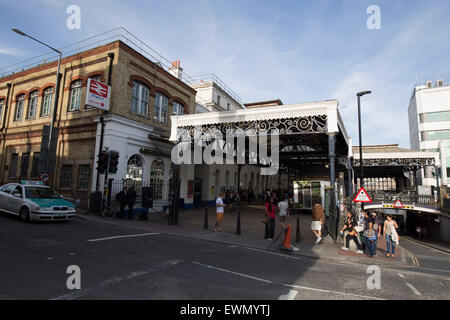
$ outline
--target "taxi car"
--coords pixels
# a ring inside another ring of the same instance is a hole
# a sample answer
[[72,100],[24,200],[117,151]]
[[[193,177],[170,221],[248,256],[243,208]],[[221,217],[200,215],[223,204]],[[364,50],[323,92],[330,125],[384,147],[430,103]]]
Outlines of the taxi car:
[[65,199],[50,187],[46,186],[40,181],[21,181],[21,183],[11,183],[0,187],[0,210],[20,217],[23,222],[32,221],[67,221],[76,216],[76,209],[73,203]]

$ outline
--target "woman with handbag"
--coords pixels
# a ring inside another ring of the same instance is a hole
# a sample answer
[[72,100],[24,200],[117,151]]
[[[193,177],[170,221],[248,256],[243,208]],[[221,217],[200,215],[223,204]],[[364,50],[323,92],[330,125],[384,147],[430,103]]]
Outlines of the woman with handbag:
[[394,257],[395,251],[395,245],[398,244],[398,235],[396,229],[398,229],[398,225],[397,225],[396,221],[393,220],[391,215],[387,215],[386,219],[384,223],[384,228],[383,232],[387,243],[387,257]]

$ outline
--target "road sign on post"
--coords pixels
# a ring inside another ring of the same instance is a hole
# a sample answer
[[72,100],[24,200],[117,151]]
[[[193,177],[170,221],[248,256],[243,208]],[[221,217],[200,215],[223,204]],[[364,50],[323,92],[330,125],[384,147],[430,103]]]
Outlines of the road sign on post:
[[353,202],[370,203],[372,203],[372,200],[363,187],[362,186],[353,200]]

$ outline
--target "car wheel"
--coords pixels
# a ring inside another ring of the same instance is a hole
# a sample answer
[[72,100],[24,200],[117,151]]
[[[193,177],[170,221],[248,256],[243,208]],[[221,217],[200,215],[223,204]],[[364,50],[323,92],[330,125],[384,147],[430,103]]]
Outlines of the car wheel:
[[20,211],[20,220],[23,222],[28,222],[30,220],[30,216],[29,211],[27,208],[22,208]]

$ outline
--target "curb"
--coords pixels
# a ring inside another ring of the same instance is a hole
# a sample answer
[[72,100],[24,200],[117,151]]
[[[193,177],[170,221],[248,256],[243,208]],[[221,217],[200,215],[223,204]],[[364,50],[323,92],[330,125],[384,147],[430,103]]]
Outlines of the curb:
[[[268,248],[252,244],[244,244],[237,242],[233,242],[229,240],[211,239],[206,238],[193,235],[151,229],[147,231],[157,232],[163,234],[197,240],[202,241],[207,241],[215,243],[237,246],[245,248],[245,247],[266,252],[271,252],[283,255],[289,257],[304,257],[315,260],[320,261],[326,261],[338,263],[345,263],[363,265],[369,265],[373,264],[373,261],[355,261],[353,256],[351,260],[347,260],[340,257],[335,258],[331,257],[322,257],[318,255],[309,254],[305,253],[300,249],[300,251],[295,251],[292,253],[288,253],[274,249],[266,249]],[[118,225],[114,223],[108,223],[108,220],[100,221],[91,219],[85,215],[78,215],[75,217],[91,222],[111,225],[117,227]],[[383,264],[383,266],[388,267],[405,267],[410,265],[401,263],[402,264]],[[135,230],[140,229],[132,226],[123,225],[118,226],[122,227]]]
[[426,243],[421,242],[414,239],[408,236],[404,236],[402,237],[416,244],[424,246],[437,250],[450,254],[450,249],[445,249],[441,247],[436,246],[432,244]]

